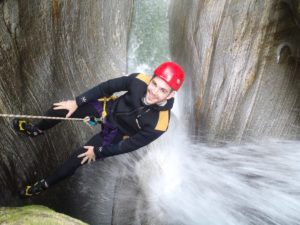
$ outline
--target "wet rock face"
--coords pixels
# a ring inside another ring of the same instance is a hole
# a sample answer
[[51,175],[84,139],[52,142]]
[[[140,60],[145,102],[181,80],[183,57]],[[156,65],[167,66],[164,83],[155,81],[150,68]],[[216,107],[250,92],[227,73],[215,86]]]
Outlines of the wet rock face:
[[243,139],[271,137],[286,138],[300,138],[300,120],[299,116],[300,96],[300,50],[299,3],[295,0],[285,1],[281,0],[275,1],[183,1],[175,0],[171,2],[170,18],[170,28],[171,48],[173,59],[183,65],[188,77],[186,84],[185,101],[190,102],[192,109],[188,114],[190,121],[196,121],[191,129],[206,140],[229,139],[238,141]]
[[[119,76],[126,72],[127,41],[132,9],[132,1],[62,1],[58,0],[42,1],[5,0],[0,2],[0,113],[28,114],[37,115],[43,114],[50,106],[54,102],[73,98],[85,90],[109,78]],[[1,118],[0,126],[2,135],[0,141],[1,145],[0,158],[0,179],[1,193],[6,193],[1,196],[0,202],[5,202],[5,198],[9,198],[9,193],[16,191],[18,187],[26,182],[31,182],[47,175],[57,167],[68,155],[89,138],[94,131],[79,123],[67,123],[63,126],[59,125],[40,138],[32,139],[16,135],[11,128],[11,119]]]

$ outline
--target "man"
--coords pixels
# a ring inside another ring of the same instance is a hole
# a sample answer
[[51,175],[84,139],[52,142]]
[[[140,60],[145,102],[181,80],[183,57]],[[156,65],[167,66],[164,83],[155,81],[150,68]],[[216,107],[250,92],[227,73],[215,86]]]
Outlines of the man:
[[[77,168],[84,164],[111,156],[131,152],[151,143],[167,130],[170,117],[170,111],[173,106],[175,92],[182,86],[184,79],[184,73],[180,66],[173,62],[165,62],[155,69],[154,74],[152,78],[142,74],[132,74],[128,76],[112,79],[102,83],[77,97],[76,100],[63,101],[58,103],[54,103],[54,107],[47,111],[46,116],[84,118],[88,116],[91,118],[97,118],[101,117],[102,123],[102,128],[101,132],[93,137],[81,148],[77,151],[57,170],[50,176],[37,182],[33,185],[27,186],[21,191],[21,195],[27,197],[38,194],[42,191],[73,174]],[[36,125],[31,124],[21,119],[15,119],[13,123],[15,130],[22,132],[30,136],[38,136],[48,129],[59,123],[59,120],[43,120]],[[115,99],[110,98],[115,92],[125,91],[126,93]],[[98,100],[104,97],[104,101]]]

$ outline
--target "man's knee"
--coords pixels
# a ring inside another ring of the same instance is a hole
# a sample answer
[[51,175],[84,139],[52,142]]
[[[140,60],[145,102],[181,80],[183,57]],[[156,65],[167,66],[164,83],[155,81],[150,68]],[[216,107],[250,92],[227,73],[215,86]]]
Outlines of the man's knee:
[[70,158],[81,160],[78,158],[78,154],[79,155],[86,152],[86,149],[85,149],[82,147],[76,150],[76,151],[71,154]]

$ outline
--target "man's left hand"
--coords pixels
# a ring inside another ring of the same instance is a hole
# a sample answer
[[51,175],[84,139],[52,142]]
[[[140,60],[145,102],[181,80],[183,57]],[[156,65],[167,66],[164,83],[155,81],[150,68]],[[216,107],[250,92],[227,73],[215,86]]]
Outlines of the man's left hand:
[[81,162],[82,165],[87,162],[89,163],[96,160],[94,159],[96,158],[94,152],[94,146],[84,146],[85,150],[86,148],[87,150],[86,152],[79,155],[78,154],[78,158],[83,158]]

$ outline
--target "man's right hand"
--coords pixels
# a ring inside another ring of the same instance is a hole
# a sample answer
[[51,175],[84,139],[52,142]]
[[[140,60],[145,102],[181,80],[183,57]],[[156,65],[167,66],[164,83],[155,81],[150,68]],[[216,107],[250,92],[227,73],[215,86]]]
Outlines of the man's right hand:
[[66,100],[68,101],[63,101],[56,103],[52,104],[54,105],[54,110],[59,110],[63,109],[68,110],[68,115],[67,113],[66,118],[70,117],[77,109],[78,108],[77,104],[75,100]]
[[81,162],[82,166],[85,162],[91,163],[89,162],[92,162],[96,160],[96,157],[94,151],[94,146],[84,146],[85,150],[86,148],[87,150],[86,152],[81,154],[76,157],[81,158],[82,158]]

